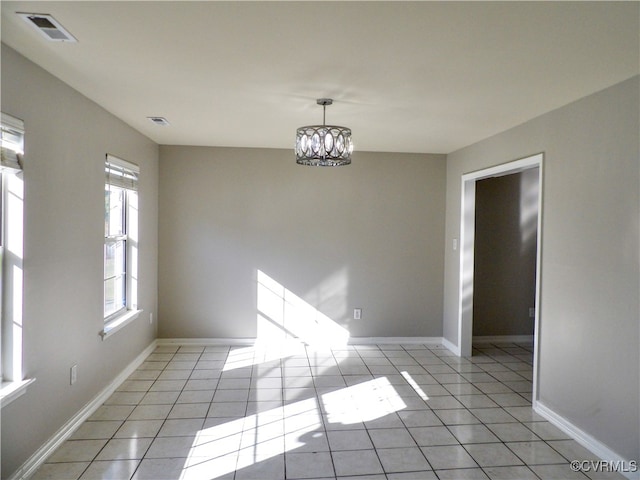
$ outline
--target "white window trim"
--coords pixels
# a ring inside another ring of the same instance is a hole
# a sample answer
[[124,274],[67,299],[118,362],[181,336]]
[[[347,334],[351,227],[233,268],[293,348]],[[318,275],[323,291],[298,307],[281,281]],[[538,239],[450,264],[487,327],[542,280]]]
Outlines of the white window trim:
[[123,328],[135,320],[144,310],[128,310],[122,313],[115,318],[106,322],[104,329],[99,333],[103,340],[104,340]]
[[[103,341],[134,321],[144,311],[138,308],[137,301],[137,284],[138,266],[137,253],[133,251],[138,249],[138,240],[139,222],[137,210],[139,203],[134,206],[130,204],[129,197],[132,190],[138,196],[137,189],[128,189],[126,207],[127,254],[126,277],[126,307],[108,317],[104,318],[104,328],[99,333]],[[139,175],[140,171],[139,166],[109,154],[107,154],[105,162],[125,168]],[[132,228],[131,220],[134,215],[136,216],[136,226]]]
[[[9,347],[9,352],[0,352],[7,360],[7,355],[14,357],[8,371],[0,371],[0,409],[14,401],[26,392],[28,386],[35,382],[35,378],[24,379],[22,368],[22,335],[20,334],[18,339],[11,336],[11,345],[4,344],[5,340],[0,337],[4,348]],[[23,121],[2,112],[0,119],[3,131],[2,150],[3,157],[0,169],[4,170],[6,175],[18,175],[22,168],[21,158],[24,148],[24,125]],[[21,326],[22,323],[23,285],[12,285],[12,288],[21,288],[18,297],[11,301],[18,301],[19,305],[12,305],[10,309],[11,315],[18,314]],[[4,128],[11,130],[13,136],[8,143],[5,143]],[[2,194],[6,196],[5,183],[6,179],[3,178]],[[20,248],[20,257],[19,266],[22,271],[22,249]],[[0,261],[5,262],[5,251],[1,252]],[[7,198],[5,197],[2,202],[3,208],[7,208]],[[2,243],[5,249],[7,239],[5,238]],[[6,233],[6,224],[2,230]],[[22,230],[18,235],[22,238]],[[23,227],[22,220],[19,228]],[[4,301],[0,293],[0,300]],[[4,211],[2,217],[8,212]],[[7,374],[5,379],[2,374]],[[4,287],[0,281],[0,286]],[[19,341],[19,345],[14,344]],[[5,221],[4,217],[1,221]]]
[[3,408],[27,392],[27,387],[37,380],[35,378],[31,378],[20,381],[14,381],[2,382],[0,385],[0,408]]

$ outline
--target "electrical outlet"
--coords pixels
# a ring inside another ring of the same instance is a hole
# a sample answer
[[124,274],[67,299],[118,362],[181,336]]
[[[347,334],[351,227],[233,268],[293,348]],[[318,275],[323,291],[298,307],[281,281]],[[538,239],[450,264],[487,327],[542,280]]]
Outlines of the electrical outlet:
[[535,318],[535,307],[530,307],[529,310],[529,318]]
[[149,323],[152,324],[153,322],[153,313],[150,313],[149,318]]
[[70,384],[73,385],[76,383],[77,379],[77,364],[75,364],[71,367],[70,372]]
[[362,309],[360,308],[355,308],[353,312],[353,319],[356,320],[360,320],[361,318],[362,313]]

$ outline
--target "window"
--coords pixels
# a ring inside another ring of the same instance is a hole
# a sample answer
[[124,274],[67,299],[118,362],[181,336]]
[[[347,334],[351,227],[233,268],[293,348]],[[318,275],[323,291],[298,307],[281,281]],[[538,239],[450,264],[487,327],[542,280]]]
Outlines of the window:
[[24,126],[22,121],[2,113],[0,125],[0,218],[0,305],[2,322],[0,332],[0,405],[4,406],[22,394],[27,386],[33,380],[23,380],[22,348],[23,270],[23,197],[24,189],[22,175],[22,158],[24,147]]
[[138,196],[137,192],[139,169],[136,165],[107,154],[105,166],[105,200],[104,223],[105,240],[104,245],[104,312],[105,328],[102,333],[104,338],[135,318],[139,312],[137,308],[137,262],[138,240]]

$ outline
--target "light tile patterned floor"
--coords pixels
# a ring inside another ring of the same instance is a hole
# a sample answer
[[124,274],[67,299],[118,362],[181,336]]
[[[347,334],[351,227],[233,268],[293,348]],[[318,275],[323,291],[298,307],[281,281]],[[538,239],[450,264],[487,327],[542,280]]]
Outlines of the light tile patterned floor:
[[[587,451],[531,410],[532,348],[526,344],[502,344],[476,346],[473,358],[458,358],[441,346],[407,345],[352,346],[318,352],[295,343],[280,347],[159,347],[143,364],[38,470],[33,479],[151,479],[293,480],[298,479],[422,480],[437,479],[585,479],[589,477],[570,469],[569,460],[597,460]],[[610,473],[590,478],[623,478]]]

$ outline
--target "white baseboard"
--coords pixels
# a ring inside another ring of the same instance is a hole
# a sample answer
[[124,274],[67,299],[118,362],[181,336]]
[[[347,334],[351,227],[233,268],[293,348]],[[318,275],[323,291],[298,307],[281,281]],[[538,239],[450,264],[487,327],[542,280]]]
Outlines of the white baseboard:
[[[534,407],[534,411],[557,427],[595,455],[600,459],[609,462],[617,463],[628,467],[631,463],[630,459],[625,459],[605,445],[573,424],[563,417],[543,404],[538,400]],[[640,480],[640,471],[634,472],[619,472],[630,480]],[[585,460],[583,459],[568,459],[571,460]]]
[[245,346],[254,345],[257,339],[253,338],[158,338],[156,341],[158,346],[219,346],[223,345],[236,346]]
[[348,342],[349,345],[371,345],[400,344],[413,345],[417,344],[432,345],[442,345],[442,337],[351,337]]
[[35,473],[35,472],[58,447],[72,435],[74,431],[98,409],[115,391],[142,363],[156,348],[156,342],[155,340],[143,351],[105,388],[92,400],[88,403],[70,419],[44,444],[8,479],[11,480],[18,480],[27,479]]
[[[254,345],[256,342],[256,338],[161,338],[157,340],[157,346],[176,346],[180,345],[189,346],[217,346],[221,345],[242,346]],[[407,344],[442,345],[442,337],[351,337],[348,341],[348,345]]]
[[461,350],[459,346],[454,344],[450,341],[444,337],[442,337],[441,342],[442,340],[442,345],[453,353],[457,356],[461,356]]
[[534,339],[534,335],[504,335],[500,336],[473,336],[473,343],[485,344],[486,343],[533,343]]

